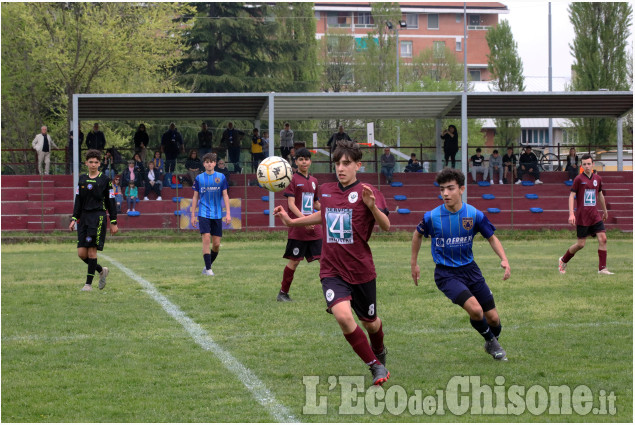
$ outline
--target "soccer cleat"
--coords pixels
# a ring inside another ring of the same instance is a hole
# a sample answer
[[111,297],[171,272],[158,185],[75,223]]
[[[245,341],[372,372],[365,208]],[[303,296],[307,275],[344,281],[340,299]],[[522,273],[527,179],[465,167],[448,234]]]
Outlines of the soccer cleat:
[[566,272],[565,268],[566,270],[567,263],[564,262],[562,257],[560,257],[559,260],[559,271],[561,274],[565,274]]
[[106,277],[107,277],[109,273],[109,269],[106,267],[102,267],[102,271],[99,274],[99,279],[98,287],[101,291],[106,285]]
[[515,184],[517,184],[517,185],[522,183],[523,182],[519,179],[520,180],[517,180]]
[[215,275],[211,268],[209,269],[204,268],[202,272],[202,275],[209,276],[215,276]]
[[290,302],[293,300],[289,297],[288,293],[285,293],[283,292],[281,290],[277,296],[277,301],[282,302]]
[[507,361],[506,353],[504,349],[500,345],[497,339],[494,337],[492,340],[486,341],[484,347],[486,352],[491,355],[496,360],[503,361]]
[[543,184],[543,182],[541,180],[537,179],[536,179],[534,183],[537,184]]
[[385,345],[381,353],[375,355],[377,358],[381,363],[381,364],[385,366],[386,364],[387,347],[386,349]]
[[609,271],[607,268],[605,268],[603,269],[598,271],[598,274],[607,275],[613,275],[614,273]]
[[162,199],[161,195],[160,197],[159,195],[156,200],[159,201],[163,200]]
[[370,370],[373,376],[373,385],[378,385],[380,386],[388,380],[390,376],[390,374],[383,364],[379,363],[375,363],[370,366]]
[[92,285],[88,284],[86,284],[82,287],[81,291],[91,291],[92,289]]

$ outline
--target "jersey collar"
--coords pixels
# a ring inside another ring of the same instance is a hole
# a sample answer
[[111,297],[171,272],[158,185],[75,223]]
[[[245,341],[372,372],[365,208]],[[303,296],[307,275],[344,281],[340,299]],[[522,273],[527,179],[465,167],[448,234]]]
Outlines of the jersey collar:
[[344,192],[348,190],[361,182],[359,180],[358,181],[357,179],[355,182],[346,187],[342,186],[342,185],[339,181],[338,183],[338,187]]

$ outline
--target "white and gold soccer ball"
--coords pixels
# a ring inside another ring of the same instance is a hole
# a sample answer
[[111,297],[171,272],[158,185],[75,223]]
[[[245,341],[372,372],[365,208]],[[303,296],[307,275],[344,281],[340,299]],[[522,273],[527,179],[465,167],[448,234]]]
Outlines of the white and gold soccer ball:
[[283,158],[275,156],[271,156],[264,159],[259,165],[257,171],[257,179],[260,185],[271,192],[278,192],[283,190],[290,184],[293,174],[290,164]]

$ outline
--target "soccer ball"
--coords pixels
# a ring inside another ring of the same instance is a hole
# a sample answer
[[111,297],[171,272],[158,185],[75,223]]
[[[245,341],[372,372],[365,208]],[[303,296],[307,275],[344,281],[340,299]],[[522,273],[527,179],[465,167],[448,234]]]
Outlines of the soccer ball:
[[272,192],[278,192],[283,190],[290,184],[293,174],[291,166],[285,159],[276,156],[272,156],[264,159],[259,165],[257,171],[257,179],[259,184],[266,189]]

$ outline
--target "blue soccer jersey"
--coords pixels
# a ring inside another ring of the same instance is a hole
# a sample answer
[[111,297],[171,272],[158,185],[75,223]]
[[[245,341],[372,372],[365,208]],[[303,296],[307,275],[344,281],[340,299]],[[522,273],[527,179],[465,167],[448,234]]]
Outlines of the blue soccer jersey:
[[436,264],[452,267],[460,267],[474,262],[472,247],[474,235],[478,232],[487,239],[491,237],[496,229],[482,212],[464,202],[462,207],[458,212],[452,213],[446,209],[444,204],[426,213],[417,227],[417,231],[425,237],[431,237],[431,249],[433,260]]
[[[222,204],[221,203],[223,198],[222,191],[228,189],[228,184],[226,178],[222,173],[216,172],[209,174],[203,172],[197,176],[192,187],[194,191],[198,192],[200,197],[198,216],[213,219],[219,219],[223,218]],[[197,206],[191,206],[194,208]]]

